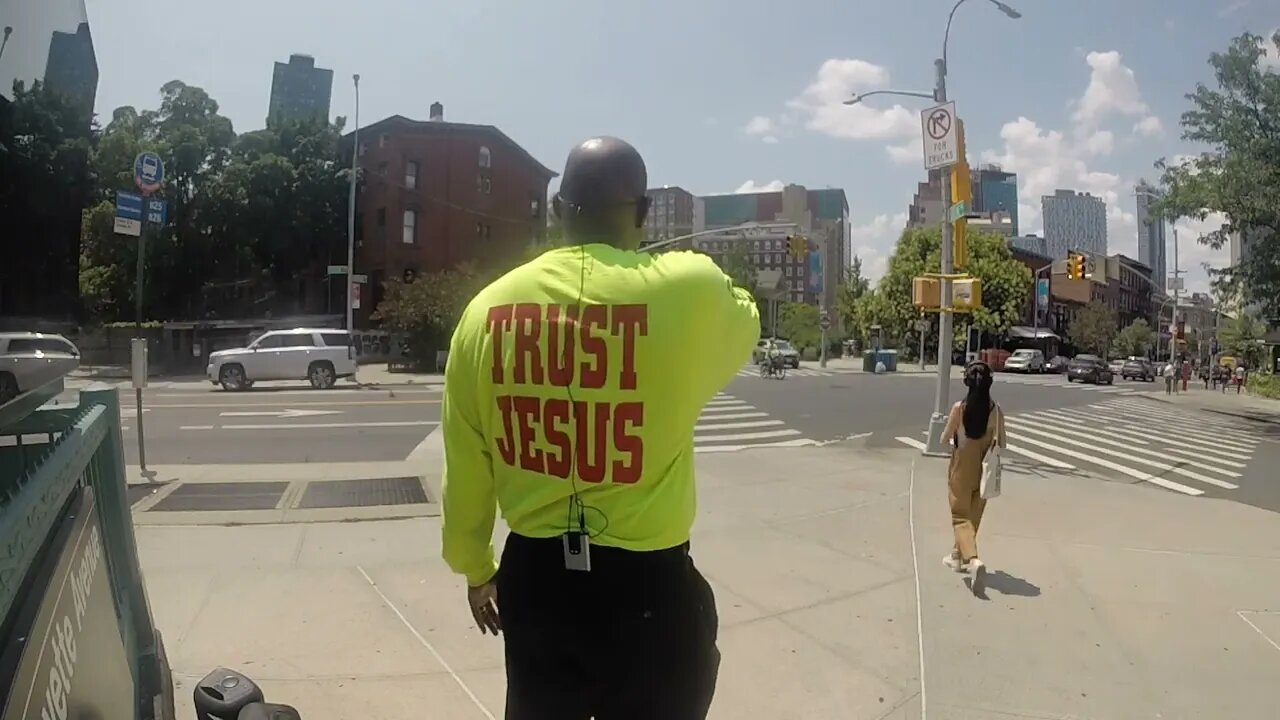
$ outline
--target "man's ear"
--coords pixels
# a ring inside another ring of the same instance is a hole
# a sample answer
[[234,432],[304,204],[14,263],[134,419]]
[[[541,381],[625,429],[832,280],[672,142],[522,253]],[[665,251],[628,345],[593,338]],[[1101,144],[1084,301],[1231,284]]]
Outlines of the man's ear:
[[635,228],[643,228],[652,200],[648,195],[641,197],[637,202],[637,206],[635,220]]

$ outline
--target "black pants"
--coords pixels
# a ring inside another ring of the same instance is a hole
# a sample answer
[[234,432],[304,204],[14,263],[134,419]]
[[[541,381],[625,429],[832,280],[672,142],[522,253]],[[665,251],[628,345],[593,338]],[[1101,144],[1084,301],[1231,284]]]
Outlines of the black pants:
[[714,693],[720,658],[716,645],[718,620],[712,590],[694,566],[686,545],[657,552],[636,552],[591,545],[591,572],[565,570],[561,538],[532,539],[512,534],[507,539],[497,580],[498,605],[504,631],[507,680],[507,720],[704,720]]

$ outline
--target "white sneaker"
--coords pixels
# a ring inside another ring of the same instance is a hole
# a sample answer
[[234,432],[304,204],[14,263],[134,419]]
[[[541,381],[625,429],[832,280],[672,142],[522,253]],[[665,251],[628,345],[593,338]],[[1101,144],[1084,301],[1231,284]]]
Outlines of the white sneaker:
[[978,596],[982,596],[985,586],[987,568],[981,560],[975,557],[970,560],[968,564],[967,570],[973,574],[971,585],[971,589],[974,595]]
[[967,567],[961,562],[957,553],[954,552],[943,557],[942,561],[947,567],[956,572],[967,572]]

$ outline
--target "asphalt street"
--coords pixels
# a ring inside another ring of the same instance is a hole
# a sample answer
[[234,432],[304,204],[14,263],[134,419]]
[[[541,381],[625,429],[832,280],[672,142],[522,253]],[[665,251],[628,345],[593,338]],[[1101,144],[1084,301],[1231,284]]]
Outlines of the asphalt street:
[[[222,464],[331,462],[402,460],[440,421],[441,388],[360,389],[355,387],[321,390],[301,388],[266,388],[232,393],[209,387],[147,390],[143,398],[143,424],[148,464]],[[132,391],[120,391],[128,464],[138,464],[138,414]]]
[[[1280,461],[1280,416],[1267,422],[1160,402],[1163,388],[1159,383],[1117,381],[1113,386],[1070,384],[1061,376],[1026,376],[998,374],[992,395],[1006,413],[1009,450],[1004,457],[1009,470],[1015,475],[1075,474],[1149,486],[1155,491],[1232,500],[1280,512],[1280,481],[1273,470]],[[927,424],[935,402],[936,378],[932,375],[837,373],[807,367],[782,379],[765,379],[745,370],[726,390],[815,443],[857,440],[873,447],[923,450]],[[950,382],[950,403],[963,397],[965,389],[960,380]]]

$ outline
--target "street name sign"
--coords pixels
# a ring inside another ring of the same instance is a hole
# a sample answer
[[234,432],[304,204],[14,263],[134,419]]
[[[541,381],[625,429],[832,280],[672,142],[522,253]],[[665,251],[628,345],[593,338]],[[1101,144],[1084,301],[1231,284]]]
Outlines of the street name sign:
[[924,167],[930,170],[951,166],[959,161],[958,138],[958,124],[956,120],[954,101],[924,110],[921,115],[922,131],[924,146]]
[[116,195],[116,208],[113,228],[115,233],[137,237],[141,234],[143,211],[143,200],[141,196],[133,193],[118,191]]

